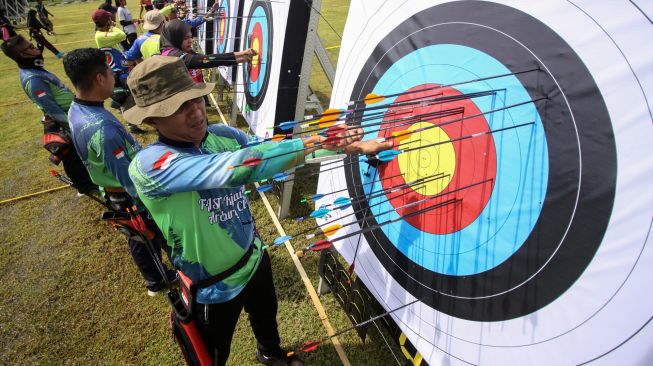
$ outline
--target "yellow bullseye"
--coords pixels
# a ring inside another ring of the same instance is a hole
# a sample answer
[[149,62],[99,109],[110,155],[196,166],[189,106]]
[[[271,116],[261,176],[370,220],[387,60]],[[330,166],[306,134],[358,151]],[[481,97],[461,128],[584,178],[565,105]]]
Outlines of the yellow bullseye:
[[[251,67],[255,68],[258,64],[260,55],[257,52],[257,55],[254,55],[252,58],[251,63]],[[258,38],[255,38],[252,43],[252,44],[251,48],[258,51],[259,49],[259,42]]]
[[[455,152],[452,142],[447,142],[440,145],[399,154],[397,158],[400,170],[404,175],[405,182],[410,182],[420,178],[431,179],[435,174],[442,173],[445,177],[441,179],[432,180],[424,184],[424,187],[416,190],[420,194],[429,196],[438,194],[446,188],[454,175],[456,163]],[[436,127],[412,134],[408,140],[404,142],[402,149],[415,148],[439,142],[450,140],[449,136],[439,127]],[[419,122],[411,126],[409,130],[415,130],[425,127],[432,126],[432,124],[427,122]],[[415,186],[422,186],[420,183]]]

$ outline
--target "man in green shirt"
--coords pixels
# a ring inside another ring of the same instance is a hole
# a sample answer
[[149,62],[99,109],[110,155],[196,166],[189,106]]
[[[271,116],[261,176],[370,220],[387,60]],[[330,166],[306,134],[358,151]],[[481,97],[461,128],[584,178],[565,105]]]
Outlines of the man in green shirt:
[[[142,201],[167,239],[174,266],[194,283],[213,279],[226,272],[231,273],[225,278],[198,289],[192,305],[194,318],[207,349],[216,365],[225,365],[229,355],[231,341],[238,318],[243,308],[247,311],[258,345],[256,354],[259,361],[266,364],[302,365],[296,357],[288,358],[281,348],[276,320],[277,304],[269,257],[258,235],[243,185],[270,177],[303,162],[305,155],[315,150],[311,145],[325,140],[320,136],[267,143],[246,147],[249,138],[241,131],[224,125],[208,125],[203,97],[211,91],[214,85],[194,82],[180,58],[156,57],[144,61],[133,69],[127,81],[136,105],[125,112],[125,117],[136,123],[147,123],[158,130],[159,140],[137,153],[130,165],[129,174]],[[348,153],[371,153],[392,147],[392,143],[361,140],[360,130],[352,130],[338,144],[325,147],[334,150],[344,149]],[[252,167],[227,168],[239,164],[249,158],[262,158],[264,162]]]

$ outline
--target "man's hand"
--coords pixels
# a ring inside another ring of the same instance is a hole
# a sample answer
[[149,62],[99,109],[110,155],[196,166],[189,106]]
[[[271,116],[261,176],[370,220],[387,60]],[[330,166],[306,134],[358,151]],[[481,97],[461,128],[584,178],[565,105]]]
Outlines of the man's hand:
[[250,62],[257,53],[254,49],[250,48],[244,51],[234,52],[237,63]]
[[[341,139],[336,140],[334,144],[326,144],[321,147],[327,150],[334,151],[342,150],[347,154],[373,154],[379,151],[391,149],[393,146],[393,141],[380,142],[376,139],[366,141],[362,141],[363,135],[363,129],[359,128],[354,129],[349,129],[342,133],[335,135]],[[314,136],[310,142],[317,143],[322,143],[326,138],[322,136]]]

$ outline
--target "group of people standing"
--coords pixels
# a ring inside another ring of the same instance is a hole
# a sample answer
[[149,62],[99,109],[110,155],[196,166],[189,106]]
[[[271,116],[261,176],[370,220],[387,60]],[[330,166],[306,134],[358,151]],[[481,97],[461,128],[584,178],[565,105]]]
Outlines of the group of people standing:
[[[333,145],[320,145],[325,138],[320,135],[248,146],[248,136],[240,130],[222,125],[208,125],[205,98],[215,85],[204,82],[200,69],[250,62],[256,51],[251,50],[215,55],[200,55],[192,50],[192,24],[182,19],[165,19],[165,6],[147,12],[142,26],[147,32],[137,38],[127,34],[136,23],[126,8],[126,0],[119,0],[117,14],[122,29],[117,27],[111,10],[99,9],[91,15],[97,29],[95,36],[97,48],[82,48],[69,51],[63,59],[65,72],[75,88],[74,94],[53,74],[44,69],[42,51],[18,34],[2,43],[2,51],[17,63],[23,88],[29,97],[72,143],[63,158],[64,168],[81,194],[98,190],[111,204],[126,199],[149,231],[153,233],[154,256],[137,240],[129,240],[130,253],[143,276],[149,294],[155,295],[180,276],[185,284],[195,290],[186,305],[214,365],[226,365],[238,316],[245,308],[257,341],[255,356],[262,364],[303,365],[295,355],[290,356],[281,348],[276,319],[277,303],[269,256],[252,217],[244,185],[265,179],[303,162],[305,156],[320,147],[352,154],[369,154],[392,147],[392,142],[362,141],[361,130],[346,131]],[[127,123],[135,126],[148,125],[157,131],[159,140],[144,149],[118,119],[103,106],[111,98]],[[252,167],[228,168],[250,158],[264,158],[267,163]],[[175,269],[160,268],[162,248],[167,254]]]

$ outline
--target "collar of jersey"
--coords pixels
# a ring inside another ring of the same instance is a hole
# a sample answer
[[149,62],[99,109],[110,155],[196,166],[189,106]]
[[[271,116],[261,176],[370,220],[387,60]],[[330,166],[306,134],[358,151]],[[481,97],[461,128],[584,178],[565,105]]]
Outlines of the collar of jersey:
[[[194,148],[195,144],[191,142],[174,140],[166,137],[162,135],[159,132],[159,142],[163,143],[163,144],[175,147],[182,148]],[[208,135],[208,130],[207,132],[202,140],[202,143],[207,139]]]
[[75,103],[88,106],[97,106],[102,107],[104,106],[104,102],[89,101],[80,99],[79,100],[76,96],[74,99]]

